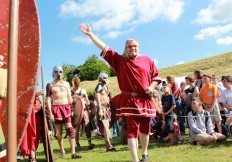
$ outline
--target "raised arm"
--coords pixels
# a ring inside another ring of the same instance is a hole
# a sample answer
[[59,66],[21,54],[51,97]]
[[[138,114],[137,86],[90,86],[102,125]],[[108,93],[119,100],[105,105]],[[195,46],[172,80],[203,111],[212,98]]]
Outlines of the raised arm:
[[92,41],[99,49],[103,50],[105,48],[106,44],[99,39],[92,31],[90,26],[89,25],[87,26],[83,24],[80,24],[80,30],[89,37]]

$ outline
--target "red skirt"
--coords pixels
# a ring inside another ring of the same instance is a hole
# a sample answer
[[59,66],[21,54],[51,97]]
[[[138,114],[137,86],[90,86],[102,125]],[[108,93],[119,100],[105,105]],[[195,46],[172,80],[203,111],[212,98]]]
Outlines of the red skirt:
[[54,116],[55,120],[57,120],[61,121],[65,119],[66,118],[70,117],[71,115],[71,108],[70,104],[66,104],[62,105],[53,105],[52,108],[52,112]]

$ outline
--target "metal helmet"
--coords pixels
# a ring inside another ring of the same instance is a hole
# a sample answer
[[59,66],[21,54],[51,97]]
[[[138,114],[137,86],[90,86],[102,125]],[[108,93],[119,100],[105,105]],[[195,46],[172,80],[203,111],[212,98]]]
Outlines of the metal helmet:
[[100,80],[103,80],[107,85],[109,83],[108,76],[106,72],[107,71],[101,71],[98,76],[98,80],[102,79]]
[[60,66],[54,66],[52,75],[53,79],[63,79],[64,75],[63,72],[63,68]]

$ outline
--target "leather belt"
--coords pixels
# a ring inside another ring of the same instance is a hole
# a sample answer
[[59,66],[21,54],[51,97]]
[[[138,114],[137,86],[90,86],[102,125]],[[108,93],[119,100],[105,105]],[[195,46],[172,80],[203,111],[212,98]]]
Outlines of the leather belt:
[[129,95],[133,97],[147,97],[149,96],[145,93],[129,92],[122,91],[122,93],[128,94]]

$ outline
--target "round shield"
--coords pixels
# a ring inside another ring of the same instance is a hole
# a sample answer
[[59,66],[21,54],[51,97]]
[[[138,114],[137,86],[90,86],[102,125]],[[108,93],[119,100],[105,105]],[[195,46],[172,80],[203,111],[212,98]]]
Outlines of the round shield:
[[97,113],[97,109],[95,104],[94,101],[90,100],[90,108],[89,115],[89,119],[92,120],[94,119]]
[[73,125],[74,127],[78,126],[81,122],[83,118],[84,112],[84,104],[82,100],[79,96],[75,96],[73,99],[75,103],[73,107]]
[[[40,52],[40,32],[38,14],[36,6],[35,0],[21,0],[19,4],[19,15],[18,38],[18,52],[17,56],[18,60],[17,67],[17,78],[12,78],[17,80],[17,106],[14,111],[17,111],[17,119],[14,120],[17,121],[17,137],[18,149],[19,147],[24,133],[28,124],[29,116],[31,112],[34,100],[35,92],[37,84],[37,80],[39,68]],[[10,0],[1,0],[0,3],[1,16],[0,17],[0,54],[4,56],[4,62],[8,62],[7,61],[9,57],[8,55],[9,41],[8,39],[9,35],[9,26],[10,4]],[[4,134],[6,134],[7,116],[6,113],[6,98],[3,98],[3,103],[0,114],[2,127]]]

